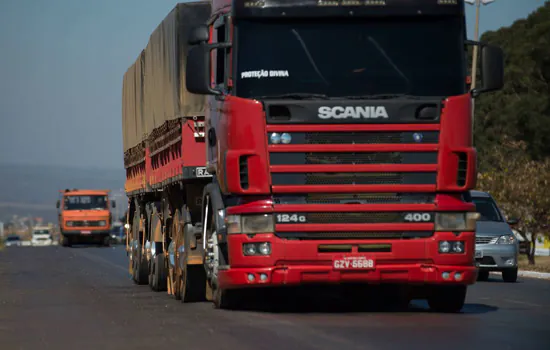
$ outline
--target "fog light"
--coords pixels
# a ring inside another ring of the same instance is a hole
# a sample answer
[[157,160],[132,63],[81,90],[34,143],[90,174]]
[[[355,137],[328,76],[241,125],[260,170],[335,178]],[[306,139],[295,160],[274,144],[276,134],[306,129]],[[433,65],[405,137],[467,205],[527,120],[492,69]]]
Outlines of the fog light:
[[452,251],[455,253],[463,253],[464,251],[464,243],[461,241],[454,241],[452,245]]
[[439,249],[440,253],[447,253],[449,252],[451,248],[451,244],[447,241],[442,241],[440,242],[439,243]]
[[450,275],[450,273],[448,272],[443,272],[442,274],[442,278],[446,280],[447,279],[449,279]]
[[267,274],[262,273],[261,275],[260,273],[260,277],[261,281],[266,281],[268,277]]
[[249,273],[247,277],[249,282],[253,282],[255,280],[255,276],[253,274]]
[[462,278],[462,274],[459,272],[455,273],[455,277],[454,275],[455,280],[460,280]]

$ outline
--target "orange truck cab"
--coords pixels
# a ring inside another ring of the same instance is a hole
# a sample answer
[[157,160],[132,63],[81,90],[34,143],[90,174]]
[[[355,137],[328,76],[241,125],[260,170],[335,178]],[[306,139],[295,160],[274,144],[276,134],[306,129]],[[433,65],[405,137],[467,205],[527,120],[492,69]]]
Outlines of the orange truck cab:
[[97,243],[108,246],[110,243],[110,234],[112,219],[112,215],[110,209],[116,207],[116,203],[109,199],[109,190],[71,190],[67,189],[61,192],[61,199],[57,201],[59,227],[62,239],[62,246],[70,246],[76,243]]

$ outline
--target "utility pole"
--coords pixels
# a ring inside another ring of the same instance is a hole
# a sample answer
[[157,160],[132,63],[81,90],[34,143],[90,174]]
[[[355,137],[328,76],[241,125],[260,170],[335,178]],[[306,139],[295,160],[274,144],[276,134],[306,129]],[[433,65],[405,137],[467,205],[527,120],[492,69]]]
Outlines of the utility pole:
[[[480,14],[480,10],[481,4],[488,5],[496,0],[464,0],[471,5],[475,5],[476,9],[476,15],[474,33],[474,41],[479,41],[479,30]],[[473,51],[472,61],[471,84],[471,89],[475,89],[477,80],[478,52],[478,46],[474,44]],[[473,123],[475,108],[475,98],[472,98],[472,123]]]

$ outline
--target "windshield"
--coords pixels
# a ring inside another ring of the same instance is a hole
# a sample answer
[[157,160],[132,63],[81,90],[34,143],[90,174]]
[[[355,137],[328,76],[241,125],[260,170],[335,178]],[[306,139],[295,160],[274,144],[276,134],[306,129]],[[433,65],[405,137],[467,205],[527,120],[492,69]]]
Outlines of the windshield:
[[10,236],[8,237],[7,237],[6,241],[10,242],[11,241],[19,241],[20,239],[20,237],[16,236]]
[[37,235],[43,235],[50,234],[49,230],[36,230],[32,232],[34,233],[32,234]]
[[69,196],[65,197],[64,202],[64,210],[103,210],[107,209],[107,196],[101,195],[80,195],[78,196]]
[[463,26],[462,19],[458,17],[376,19],[370,18],[323,21],[293,20],[282,22],[262,20],[261,22],[244,20],[237,24],[237,47],[238,52],[236,82],[236,95],[242,97],[272,96],[292,93],[309,93],[326,95],[331,97],[388,94],[405,94],[419,96],[447,96],[464,94],[466,90],[465,56]]
[[503,220],[497,207],[493,200],[489,198],[473,198],[472,200],[476,207],[477,212],[479,212],[481,216],[479,221],[495,221],[499,222],[503,221]]

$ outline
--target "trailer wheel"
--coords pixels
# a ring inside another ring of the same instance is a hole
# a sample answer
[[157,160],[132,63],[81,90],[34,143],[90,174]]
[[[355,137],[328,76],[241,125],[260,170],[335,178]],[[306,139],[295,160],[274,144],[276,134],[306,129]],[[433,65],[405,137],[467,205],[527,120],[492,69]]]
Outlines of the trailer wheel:
[[434,287],[431,291],[431,293],[428,297],[428,302],[429,306],[432,310],[436,312],[451,313],[456,313],[460,312],[464,305],[467,291],[467,286],[459,285],[461,286],[440,286]]
[[153,268],[152,281],[151,286],[154,291],[166,291],[167,287],[167,274],[165,262],[165,256],[162,252],[161,254],[157,254],[154,258],[153,263]]
[[135,255],[134,266],[134,281],[139,285],[147,285],[149,281],[149,272],[148,263],[142,252],[142,246],[138,244],[138,250]]

